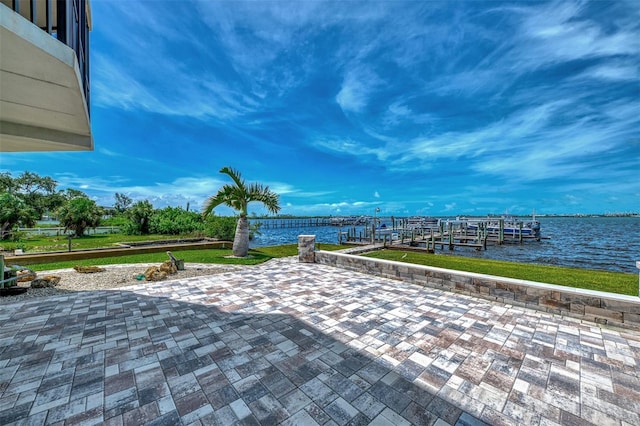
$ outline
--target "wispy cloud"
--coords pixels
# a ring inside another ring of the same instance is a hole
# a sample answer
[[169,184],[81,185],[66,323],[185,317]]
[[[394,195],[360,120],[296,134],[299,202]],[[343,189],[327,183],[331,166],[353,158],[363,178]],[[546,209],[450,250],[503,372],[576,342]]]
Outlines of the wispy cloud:
[[86,185],[87,192],[109,204],[114,192],[124,192],[159,204],[197,205],[224,181],[216,174],[222,165],[236,165],[249,180],[262,181],[281,194],[281,203],[290,214],[371,214],[376,206],[391,214],[526,211],[567,206],[565,195],[580,196],[574,209],[598,211],[604,198],[614,196],[621,210],[629,210],[640,190],[636,183],[640,160],[638,81],[640,77],[640,11],[633,1],[599,2],[550,1],[534,2],[219,2],[205,1],[95,2],[92,41],[92,118],[96,152],[2,155],[0,167],[17,172],[25,168],[57,176],[68,186]]
[[340,90],[336,96],[336,101],[345,112],[362,112],[368,105],[370,97],[382,83],[375,73],[366,69],[352,69],[344,78]]
[[639,66],[630,61],[612,61],[611,63],[598,65],[591,67],[584,72],[576,76],[577,79],[586,79],[610,81],[629,82],[633,83],[640,80],[640,73]]

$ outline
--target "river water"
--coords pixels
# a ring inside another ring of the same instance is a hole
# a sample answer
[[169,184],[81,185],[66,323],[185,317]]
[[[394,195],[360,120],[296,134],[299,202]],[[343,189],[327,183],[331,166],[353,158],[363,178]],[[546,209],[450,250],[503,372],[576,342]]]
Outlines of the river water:
[[[539,241],[528,241],[522,244],[510,243],[499,246],[488,245],[487,250],[480,251],[470,248],[456,247],[455,251],[440,250],[436,252],[463,256],[548,265],[567,266],[588,269],[606,270],[631,273],[637,273],[636,261],[640,261],[640,217],[540,217],[542,235],[550,238]],[[337,244],[340,227],[323,226],[321,227],[310,227],[262,229],[261,234],[251,241],[251,247],[257,247],[296,243],[300,234],[316,235],[316,242]],[[391,222],[387,217],[380,219],[389,226]]]

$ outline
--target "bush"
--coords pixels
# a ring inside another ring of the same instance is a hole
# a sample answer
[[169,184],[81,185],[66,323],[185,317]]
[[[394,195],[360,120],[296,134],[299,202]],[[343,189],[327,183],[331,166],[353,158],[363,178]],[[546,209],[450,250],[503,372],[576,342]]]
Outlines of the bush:
[[122,232],[128,235],[144,235],[150,233],[150,220],[154,212],[152,204],[147,200],[137,202],[127,210],[126,214],[129,220],[129,222],[122,226]]
[[205,235],[208,237],[232,241],[234,240],[237,221],[237,217],[213,216],[208,216],[205,222]]
[[106,219],[102,219],[101,222],[101,226],[123,227],[127,225],[129,222],[129,220],[126,215],[122,214],[114,216],[113,216]]
[[204,223],[201,215],[195,212],[190,212],[185,210],[180,207],[165,207],[167,208],[155,210],[150,221],[150,232],[165,235],[182,235],[191,234],[204,231]]

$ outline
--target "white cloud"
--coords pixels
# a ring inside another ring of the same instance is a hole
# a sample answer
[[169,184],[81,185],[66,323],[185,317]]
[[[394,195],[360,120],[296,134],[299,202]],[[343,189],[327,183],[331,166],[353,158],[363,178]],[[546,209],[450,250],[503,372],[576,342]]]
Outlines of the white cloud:
[[375,191],[374,193],[374,197],[376,198],[380,198],[380,195],[378,191]]
[[640,80],[640,73],[638,70],[638,65],[630,63],[608,63],[595,66],[589,69],[575,78],[588,78],[592,79],[616,82],[616,81],[625,82],[625,81],[632,82],[636,82]]
[[363,111],[368,106],[370,96],[375,92],[377,87],[382,84],[381,80],[373,71],[361,66],[359,66],[350,70],[344,78],[340,91],[336,96],[336,101],[345,112],[358,113]]
[[109,149],[103,147],[99,147],[99,148],[95,150],[101,154],[106,155],[110,157],[120,157],[125,155]]
[[[120,62],[100,54],[96,54],[94,61],[95,76],[92,81],[93,99],[96,105],[107,107],[114,107],[129,111],[141,110],[171,116],[188,116],[200,119],[213,119],[226,120],[237,117],[246,112],[254,105],[250,99],[227,88],[223,89],[213,80],[202,83],[195,81],[191,75],[175,70],[152,70],[150,66],[145,65],[140,69],[124,61]],[[166,79],[145,81],[146,76],[155,72],[164,75]],[[208,90],[202,91],[204,85]]]
[[574,205],[579,205],[581,201],[581,198],[575,195],[569,194],[568,194],[564,196],[564,200],[567,204]]
[[455,202],[451,203],[445,204],[445,208],[444,211],[449,212],[454,210],[457,208],[457,204]]
[[530,14],[525,17],[522,28],[524,36],[529,38],[532,43],[528,45],[529,49],[522,52],[524,56],[538,63],[564,61],[605,56],[636,54],[640,51],[640,42],[634,33],[623,27],[613,32],[604,30],[600,23],[583,18],[581,14],[581,7],[576,3],[560,2],[550,4],[543,8],[532,9]]
[[312,139],[312,145],[316,148],[320,148],[324,150],[361,158],[364,156],[371,156],[383,161],[388,158],[389,153],[383,146],[382,148],[372,147],[366,143],[347,138],[346,139],[340,138],[323,137],[321,138]]

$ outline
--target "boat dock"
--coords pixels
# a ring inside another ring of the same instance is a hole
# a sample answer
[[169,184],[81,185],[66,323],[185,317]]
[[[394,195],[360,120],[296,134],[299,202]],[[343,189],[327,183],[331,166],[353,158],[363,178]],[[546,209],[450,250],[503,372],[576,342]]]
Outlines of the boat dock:
[[287,219],[283,218],[271,219],[250,219],[254,223],[259,223],[261,229],[275,229],[298,228],[333,226],[339,227],[350,226],[364,226],[369,225],[372,221],[370,218],[362,216],[358,217],[354,216],[347,216],[343,217],[335,217],[295,218]]
[[527,241],[539,241],[546,238],[541,236],[538,221],[518,221],[501,218],[499,219],[473,219],[439,220],[426,223],[411,224],[403,220],[389,228],[376,228],[372,226],[358,230],[354,227],[340,232],[338,238],[340,244],[382,244],[386,247],[395,247],[412,248],[434,252],[436,248],[453,250],[457,247],[469,247],[478,250],[486,250],[488,245],[499,245],[507,243],[517,243],[521,244]]

